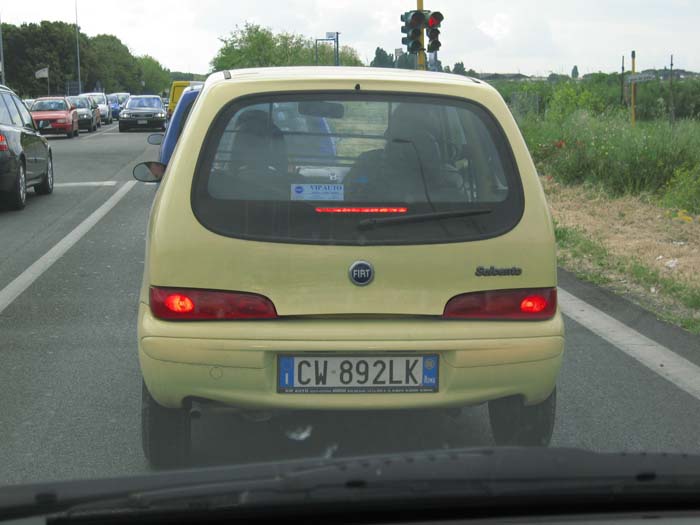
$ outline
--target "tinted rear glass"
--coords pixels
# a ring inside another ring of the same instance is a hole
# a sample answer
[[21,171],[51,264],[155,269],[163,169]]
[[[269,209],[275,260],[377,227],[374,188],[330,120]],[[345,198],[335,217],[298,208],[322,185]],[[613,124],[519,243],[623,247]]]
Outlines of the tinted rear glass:
[[336,94],[281,95],[237,101],[225,108],[213,123],[200,156],[192,190],[192,208],[202,224],[214,232],[233,237],[278,242],[333,244],[407,244],[452,242],[499,236],[517,224],[523,212],[522,186],[509,145],[501,129],[490,113],[477,104],[455,99],[389,94]]

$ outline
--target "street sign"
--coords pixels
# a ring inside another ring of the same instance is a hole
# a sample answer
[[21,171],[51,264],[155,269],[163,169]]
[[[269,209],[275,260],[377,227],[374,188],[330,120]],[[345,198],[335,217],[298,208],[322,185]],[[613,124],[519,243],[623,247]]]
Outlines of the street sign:
[[394,53],[395,59],[397,59],[403,55],[404,53],[404,52],[403,48],[395,48]]
[[326,32],[326,39],[333,40],[335,40],[336,36],[336,33],[334,32]]
[[627,78],[627,82],[630,83],[634,82],[636,83],[652,81],[657,80],[656,74],[651,73],[637,73],[635,74],[630,74]]

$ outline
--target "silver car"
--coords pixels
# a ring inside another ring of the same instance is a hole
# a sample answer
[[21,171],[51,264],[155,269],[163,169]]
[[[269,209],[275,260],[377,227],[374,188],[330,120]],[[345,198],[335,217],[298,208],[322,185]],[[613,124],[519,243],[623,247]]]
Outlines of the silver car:
[[87,96],[94,100],[98,105],[99,110],[102,123],[109,124],[113,123],[113,117],[105,94],[98,92],[93,92],[91,93],[83,93],[82,96]]

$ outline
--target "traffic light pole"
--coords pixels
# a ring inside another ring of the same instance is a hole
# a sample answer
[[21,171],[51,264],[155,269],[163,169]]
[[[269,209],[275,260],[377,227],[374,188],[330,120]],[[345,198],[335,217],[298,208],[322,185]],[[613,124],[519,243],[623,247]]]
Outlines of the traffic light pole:
[[[426,61],[425,44],[425,40],[424,31],[421,30],[420,38],[421,50],[417,54],[417,70],[426,70]],[[422,12],[424,7],[423,0],[417,0],[417,10]]]

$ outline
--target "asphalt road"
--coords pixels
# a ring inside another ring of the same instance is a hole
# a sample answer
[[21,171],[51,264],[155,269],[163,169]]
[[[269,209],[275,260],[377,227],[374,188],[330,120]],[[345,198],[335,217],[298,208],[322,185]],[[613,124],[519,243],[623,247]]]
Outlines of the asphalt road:
[[[0,485],[49,480],[104,477],[149,472],[140,447],[140,375],[136,351],[136,310],[143,263],[146,222],[155,187],[137,183],[100,221],[0,313]],[[602,451],[638,450],[700,453],[700,400],[568,317],[566,356],[558,387],[558,412],[553,446],[576,447]],[[323,416],[299,423],[312,425],[311,437],[301,442],[287,438],[276,426],[241,422],[229,416],[215,415],[193,422],[194,457],[197,464],[280,459],[312,454],[343,455],[437,448],[493,445],[485,406],[466,409],[456,417],[416,413],[404,415]],[[136,162],[156,159],[157,148],[146,144],[147,133],[118,133],[115,124],[93,134],[81,133],[80,139],[49,138],[54,152],[56,189],[52,196],[29,196],[27,208],[20,212],[0,211],[0,292],[131,180],[131,169]],[[700,364],[700,340],[664,324],[629,303],[562,273],[560,286],[695,364]]]

